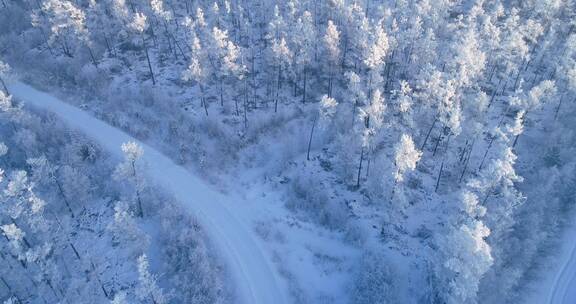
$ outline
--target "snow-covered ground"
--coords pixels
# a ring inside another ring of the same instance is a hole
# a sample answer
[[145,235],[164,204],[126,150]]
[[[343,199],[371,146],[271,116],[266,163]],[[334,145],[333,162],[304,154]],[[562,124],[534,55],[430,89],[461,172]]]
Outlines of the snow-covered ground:
[[576,220],[572,224],[566,227],[558,242],[559,246],[557,252],[552,255],[544,264],[541,271],[543,274],[542,278],[532,282],[532,290],[530,294],[526,296],[526,304],[571,304],[576,303]]
[[[235,285],[236,303],[283,303],[288,302],[287,286],[269,258],[262,249],[262,245],[245,220],[238,218],[232,209],[242,205],[242,198],[231,193],[225,196],[153,148],[142,143],[144,150],[143,160],[146,164],[150,178],[169,191],[195,215],[203,226],[211,240],[225,261],[232,280]],[[15,82],[10,85],[11,93],[28,105],[54,113],[73,128],[77,128],[98,142],[101,146],[117,156],[121,156],[120,147],[122,143],[136,140],[125,133],[60,100],[20,82]]]

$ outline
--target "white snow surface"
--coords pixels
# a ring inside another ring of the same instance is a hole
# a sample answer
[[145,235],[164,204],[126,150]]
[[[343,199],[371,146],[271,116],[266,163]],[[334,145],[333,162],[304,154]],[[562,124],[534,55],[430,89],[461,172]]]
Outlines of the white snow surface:
[[576,224],[574,223],[565,228],[563,233],[560,237],[560,241],[557,252],[550,257],[548,263],[544,262],[544,268],[541,272],[546,274],[540,279],[532,282],[533,288],[532,293],[526,296],[526,304],[572,304],[576,303]]
[[96,141],[105,149],[117,157],[121,157],[122,153],[120,149],[121,144],[130,141],[138,142],[144,148],[144,155],[142,159],[146,164],[149,177],[160,186],[173,193],[176,199],[188,209],[200,222],[218,253],[224,260],[231,280],[234,284],[235,303],[253,304],[262,303],[267,304],[271,303],[280,304],[289,302],[287,284],[275,268],[270,258],[266,255],[261,242],[250,228],[250,224],[238,217],[232,212],[231,205],[243,199],[232,194],[224,195],[155,149],[135,139],[124,132],[107,124],[84,111],[21,82],[16,81],[8,85],[12,95],[21,100],[27,105],[54,113],[72,128],[77,128]]

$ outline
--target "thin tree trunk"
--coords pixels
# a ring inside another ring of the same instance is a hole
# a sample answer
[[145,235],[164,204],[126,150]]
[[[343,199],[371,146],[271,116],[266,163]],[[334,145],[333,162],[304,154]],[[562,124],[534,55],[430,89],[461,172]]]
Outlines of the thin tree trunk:
[[481,170],[483,166],[488,153],[495,139],[495,137],[491,137],[491,139],[487,148],[484,154],[478,170]]
[[438,175],[435,188],[435,192],[437,192],[439,186],[440,180],[442,173],[444,165],[444,159],[441,164],[440,170]]
[[[564,95],[560,98],[558,106],[556,108],[554,117],[554,121],[556,121],[561,107]],[[573,101],[576,102],[576,99]]]
[[344,40],[344,51],[341,62],[341,68],[344,69],[346,56],[347,55],[348,45],[348,40],[347,36]]
[[362,147],[361,152],[360,160],[358,170],[357,176],[357,180],[356,187],[359,187],[360,185],[360,179],[362,166],[364,154],[364,147]]
[[354,125],[356,116],[355,112],[356,114],[357,103],[357,99],[355,98],[353,106],[352,118],[352,122],[351,126],[354,127]]
[[460,184],[467,170],[471,156],[471,155],[473,148],[476,139],[474,139],[470,147],[466,157],[465,160],[465,162],[463,170],[459,180],[459,182]]
[[316,125],[316,122],[318,117],[317,114],[314,118],[310,134],[307,151],[307,159],[309,162],[310,158],[310,154],[311,146],[314,130]]
[[4,91],[5,91],[6,95],[10,95],[10,93],[3,79],[0,76],[0,85],[1,83]]
[[116,57],[115,54],[116,53],[112,51],[112,48],[107,36],[106,33],[103,34],[105,42],[107,49],[111,56]]
[[276,114],[278,106],[279,93],[281,86],[281,66],[279,63],[278,69],[277,86],[275,102],[275,106],[274,111]]
[[436,116],[429,130],[428,131],[426,136],[420,148],[421,151],[423,151],[431,133],[438,119]]
[[145,53],[149,69],[153,84],[154,86],[156,83],[155,78],[151,63],[148,49],[144,36],[142,34],[142,38],[145,50]]
[[306,67],[305,65],[303,73],[304,71],[303,93],[302,103],[305,103],[306,101],[306,95],[307,77],[307,65]]
[[104,285],[100,279],[100,277],[97,272],[95,266],[94,262],[92,261],[90,261],[92,269],[100,286],[106,298],[110,299],[109,295],[104,286]]
[[328,90],[328,96],[331,97],[332,97],[332,89],[333,73],[333,69],[332,65],[330,65],[329,69],[329,73]]
[[[144,216],[140,192],[136,183],[135,185],[137,202],[138,206],[138,213],[139,217],[143,217]],[[136,177],[135,161],[133,161],[132,160],[131,165],[133,172],[133,176],[135,179],[136,181],[137,175]]]
[[370,170],[371,162],[373,154],[374,153],[370,153],[373,151],[368,151],[368,159],[367,157],[368,162],[366,167],[366,171],[365,178],[367,181],[369,176]]
[[451,134],[449,134],[447,139],[446,146],[443,157],[437,180],[435,188],[435,192],[437,192],[440,182],[441,177],[443,172],[443,168],[445,163],[446,156],[449,148],[450,138],[451,140]]
[[203,87],[201,83],[197,84],[199,85],[201,93],[201,103],[205,110],[205,113],[208,118],[208,111],[207,104],[204,97],[204,91]]
[[70,213],[72,218],[75,218],[75,216],[70,204],[65,194],[59,181],[56,177],[53,177],[54,180],[58,188],[59,192],[62,197],[65,204]]
[[87,46],[92,62],[95,67],[98,67],[98,65],[92,50],[89,46]]
[[435,146],[433,151],[433,155],[431,156],[435,156],[436,153],[439,145],[442,140],[442,135],[441,133],[438,137],[438,139]]

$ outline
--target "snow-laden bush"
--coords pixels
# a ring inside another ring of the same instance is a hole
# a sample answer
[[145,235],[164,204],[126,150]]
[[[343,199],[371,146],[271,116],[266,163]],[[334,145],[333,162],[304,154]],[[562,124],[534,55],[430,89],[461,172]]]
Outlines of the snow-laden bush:
[[331,198],[329,190],[312,175],[304,173],[296,177],[291,182],[291,193],[293,196],[288,198],[287,207],[303,213],[311,217],[316,222],[327,227],[334,229],[345,227],[349,215],[347,206],[342,200]]
[[398,303],[396,291],[397,287],[395,281],[396,275],[393,267],[384,255],[376,252],[365,252],[361,258],[357,276],[354,279],[353,289],[351,295],[351,303],[358,304],[373,304],[377,303],[381,304]]

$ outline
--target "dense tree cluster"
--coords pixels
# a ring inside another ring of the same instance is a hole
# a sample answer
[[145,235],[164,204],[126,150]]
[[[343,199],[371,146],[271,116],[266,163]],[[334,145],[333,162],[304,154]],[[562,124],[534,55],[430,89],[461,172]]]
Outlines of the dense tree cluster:
[[[574,167],[576,70],[576,3],[572,0],[521,1],[295,0],[282,1],[202,0],[17,0],[4,2],[0,12],[0,54],[21,72],[48,75],[54,79],[38,81],[86,92],[102,99],[92,109],[105,119],[141,138],[157,140],[172,157],[183,163],[212,169],[235,165],[239,158],[257,161],[265,157],[245,154],[267,153],[286,162],[318,163],[335,181],[331,188],[361,193],[370,203],[386,210],[380,217],[383,240],[391,228],[404,226],[423,204],[433,204],[434,220],[422,224],[433,236],[419,241],[430,276],[426,297],[439,303],[476,303],[481,299],[511,298],[519,295],[512,291],[524,281],[542,245],[562,223],[561,210],[570,210],[573,204]],[[81,180],[78,169],[52,165],[39,156],[38,136],[22,128],[14,130],[13,141],[25,147],[32,174],[20,170],[5,177],[8,214],[14,216],[1,227],[15,258],[29,250],[27,243],[36,238],[27,221],[44,222],[37,212],[44,207],[29,183],[56,186],[71,219],[80,211],[65,197],[77,197],[86,181],[70,185],[64,180]],[[329,196],[319,190],[314,174],[303,169],[290,181],[297,198],[289,206],[306,211],[320,223],[335,228],[355,215],[349,204],[328,204]],[[135,216],[148,216],[141,202],[146,187],[138,168],[138,148],[128,144],[122,147],[127,157],[113,175],[134,191],[124,196],[136,203]],[[131,208],[120,202],[115,207],[116,242],[142,238],[129,220]],[[0,110],[16,125],[21,118],[5,86],[0,93]],[[154,303],[163,303],[164,297],[157,294],[144,256],[139,257],[139,269]],[[286,142],[281,156],[268,149],[266,142],[276,142],[282,135]],[[387,289],[390,285],[381,273],[360,275],[362,283],[374,275]],[[8,67],[0,63],[0,85],[5,83]],[[354,295],[358,302],[371,302],[374,295]],[[541,188],[539,175],[548,177],[548,184]],[[113,303],[123,303],[124,296],[119,293]],[[48,253],[38,248],[35,257]],[[28,206],[23,200],[36,202]]]

